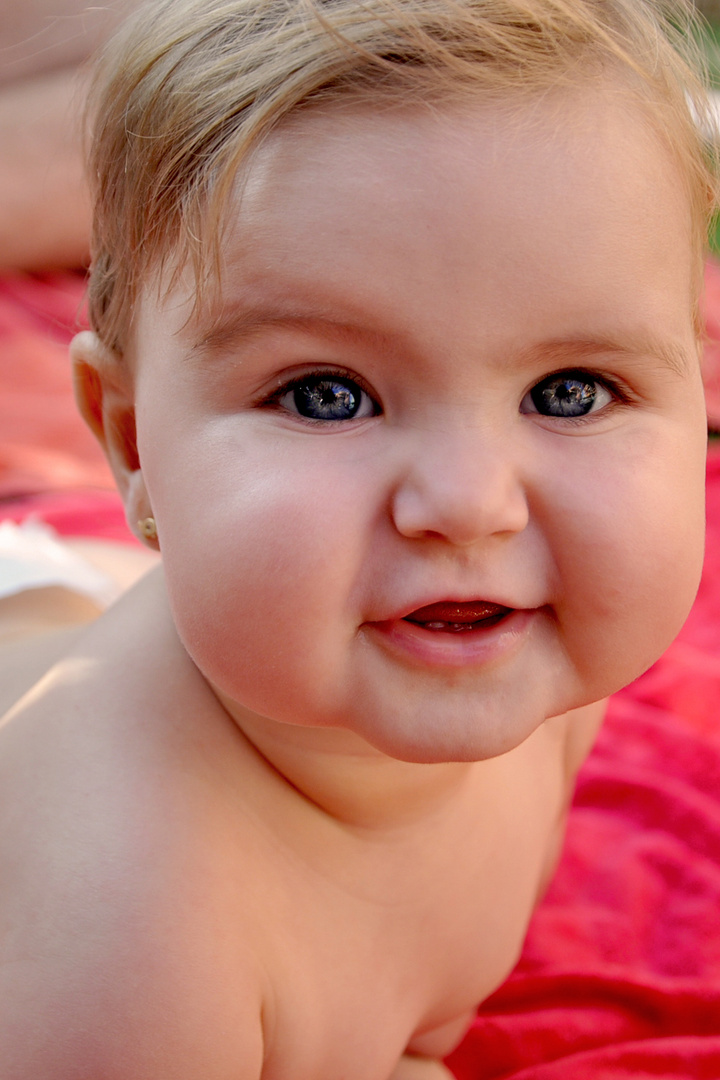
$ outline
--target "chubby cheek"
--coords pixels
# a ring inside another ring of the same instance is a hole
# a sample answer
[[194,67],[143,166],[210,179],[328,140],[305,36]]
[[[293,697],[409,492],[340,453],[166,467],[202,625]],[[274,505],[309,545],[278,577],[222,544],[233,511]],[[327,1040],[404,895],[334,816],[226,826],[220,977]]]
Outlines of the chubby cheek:
[[602,463],[587,490],[568,503],[567,523],[558,561],[563,596],[556,608],[563,643],[573,667],[591,697],[606,696],[630,682],[655,662],[681,629],[694,601],[702,568],[705,524],[704,507],[704,440],[690,433],[688,440],[658,448],[651,440],[636,440],[626,452]]
[[236,703],[276,719],[293,720],[306,697],[315,711],[314,722],[322,722],[339,707],[338,690],[348,679],[343,669],[357,626],[351,599],[363,556],[367,528],[361,513],[363,502],[351,488],[314,482],[311,469],[300,482],[295,471],[257,460],[234,486],[208,474],[190,486],[204,491],[204,513],[189,519],[184,509],[185,499],[163,497],[158,504],[157,513],[168,590],[178,632],[187,650],[206,678]]

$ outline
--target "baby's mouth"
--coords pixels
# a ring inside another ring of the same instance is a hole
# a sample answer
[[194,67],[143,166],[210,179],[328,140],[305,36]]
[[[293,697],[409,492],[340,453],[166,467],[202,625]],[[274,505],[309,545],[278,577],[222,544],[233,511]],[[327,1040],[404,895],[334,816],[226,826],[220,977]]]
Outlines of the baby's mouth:
[[463,633],[493,626],[509,614],[513,609],[489,602],[478,600],[465,602],[442,601],[422,607],[404,617],[405,620],[428,630],[449,633]]

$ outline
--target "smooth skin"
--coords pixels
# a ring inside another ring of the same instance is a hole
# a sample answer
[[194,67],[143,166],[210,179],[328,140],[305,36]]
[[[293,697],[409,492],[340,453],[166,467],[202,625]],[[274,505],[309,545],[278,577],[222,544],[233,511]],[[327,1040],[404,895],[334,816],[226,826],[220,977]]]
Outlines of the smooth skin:
[[[458,1041],[476,1006],[505,978],[519,954],[530,914],[554,870],[575,775],[601,721],[604,697],[645,669],[675,636],[693,601],[702,560],[705,424],[693,318],[689,211],[671,156],[623,96],[595,84],[501,113],[482,108],[317,111],[287,122],[264,144],[248,169],[225,252],[221,324],[212,310],[191,319],[192,288],[169,295],[148,288],[128,355],[118,360],[89,333],[76,339],[74,355],[80,407],[109,454],[132,523],[154,514],[164,563],[97,622],[64,660],[11,711],[0,734],[0,865],[7,867],[0,917],[7,928],[0,999],[15,1077],[211,1080],[418,1080],[449,1075],[440,1061]],[[467,635],[410,626],[404,616],[433,601],[473,599],[514,608],[509,619]],[[558,372],[574,372],[593,402],[586,416],[567,418],[538,411],[538,389]],[[336,420],[304,415],[299,406],[319,377],[339,381],[358,407]]]

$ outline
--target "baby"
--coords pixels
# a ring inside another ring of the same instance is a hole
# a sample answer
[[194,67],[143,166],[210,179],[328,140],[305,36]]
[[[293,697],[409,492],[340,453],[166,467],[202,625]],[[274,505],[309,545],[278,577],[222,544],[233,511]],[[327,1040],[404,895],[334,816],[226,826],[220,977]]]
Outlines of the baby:
[[555,868],[575,775],[602,720],[604,699],[650,666],[676,635],[694,599],[702,561],[705,419],[698,355],[702,244],[714,186],[699,125],[700,90],[673,34],[651,0],[157,0],[128,25],[103,58],[96,88],[92,168],[97,198],[90,304],[94,331],[78,335],[72,352],[80,408],[111,460],[131,525],[163,562],[83,634],[8,712],[0,736],[0,927],[1,1080],[429,1080],[451,1076],[442,1061],[517,959],[531,912]]

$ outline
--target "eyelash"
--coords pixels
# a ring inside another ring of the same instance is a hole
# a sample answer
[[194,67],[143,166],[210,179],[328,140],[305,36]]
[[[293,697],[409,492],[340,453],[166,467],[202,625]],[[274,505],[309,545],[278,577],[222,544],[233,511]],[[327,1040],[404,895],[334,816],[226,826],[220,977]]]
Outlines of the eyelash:
[[[373,403],[373,415],[378,415],[382,410],[374,393],[360,376],[340,368],[314,368],[306,371],[279,386],[260,404],[264,407],[283,408],[281,401],[284,397],[315,379],[325,381],[335,380],[355,386]],[[349,417],[344,421],[324,419],[318,419],[304,416],[300,413],[290,413],[300,420],[311,425],[326,426],[347,423],[356,417]]]
[[564,377],[569,381],[583,381],[594,384],[603,389],[615,399],[595,411],[591,409],[587,413],[576,416],[554,416],[548,413],[540,413],[539,409],[527,410],[526,415],[539,415],[547,419],[574,426],[595,422],[596,418],[612,406],[626,406],[631,404],[637,399],[625,384],[603,373],[579,368],[561,368],[553,372],[550,372],[532,384],[523,397],[523,401],[544,384]]

